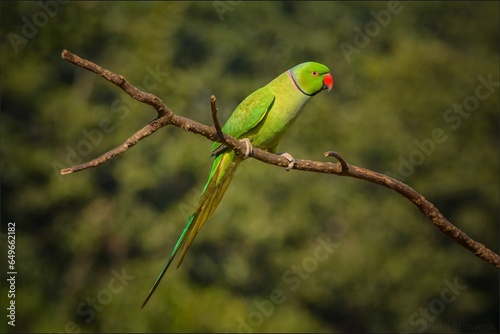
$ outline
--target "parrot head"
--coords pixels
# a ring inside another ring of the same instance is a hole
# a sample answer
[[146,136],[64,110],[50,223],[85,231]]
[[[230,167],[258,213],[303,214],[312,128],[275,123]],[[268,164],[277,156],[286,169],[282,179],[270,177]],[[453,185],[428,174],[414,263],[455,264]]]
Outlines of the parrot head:
[[294,83],[295,87],[303,93],[309,96],[313,96],[325,89],[327,89],[329,94],[333,86],[334,80],[330,72],[329,68],[322,64],[314,62],[307,62],[300,64],[287,71],[288,75]]

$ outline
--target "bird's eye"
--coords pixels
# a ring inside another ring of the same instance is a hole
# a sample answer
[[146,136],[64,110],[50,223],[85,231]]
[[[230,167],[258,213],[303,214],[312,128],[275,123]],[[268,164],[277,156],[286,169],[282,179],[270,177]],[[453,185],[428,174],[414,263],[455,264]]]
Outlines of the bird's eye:
[[313,71],[311,74],[313,75],[311,76],[317,77],[318,76],[318,72],[317,71]]

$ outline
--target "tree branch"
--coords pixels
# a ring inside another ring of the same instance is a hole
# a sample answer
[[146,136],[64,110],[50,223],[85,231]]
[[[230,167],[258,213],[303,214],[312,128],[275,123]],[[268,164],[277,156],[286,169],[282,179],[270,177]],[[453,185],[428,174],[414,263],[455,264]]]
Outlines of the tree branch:
[[[229,147],[239,154],[244,154],[246,147],[244,143],[222,132],[217,116],[216,97],[211,95],[211,104],[212,116],[214,123],[213,128],[175,114],[166,106],[162,100],[152,94],[143,92],[132,85],[122,76],[114,73],[65,50],[62,53],[62,58],[72,63],[97,74],[118,86],[133,98],[154,107],[159,116],[128,139],[121,145],[88,162],[61,170],[63,175],[80,171],[88,168],[97,166],[123,153],[143,139],[165,126],[172,125],[183,129],[189,132],[201,135],[212,141],[219,142]],[[431,202],[412,188],[398,180],[370,170],[348,164],[341,155],[335,152],[325,152],[325,157],[334,156],[340,163],[335,163],[296,159],[292,169],[351,177],[374,183],[395,191],[411,201],[423,214],[427,216],[440,231],[477,256],[500,269],[500,256],[489,249],[484,245],[474,240],[447,220]],[[252,157],[266,163],[287,168],[289,162],[286,158],[254,147]]]
[[218,119],[217,115],[218,111],[216,104],[216,98],[213,94],[210,98],[211,106],[211,112],[214,125],[215,128],[218,136],[222,141],[225,145],[226,141],[226,140]]

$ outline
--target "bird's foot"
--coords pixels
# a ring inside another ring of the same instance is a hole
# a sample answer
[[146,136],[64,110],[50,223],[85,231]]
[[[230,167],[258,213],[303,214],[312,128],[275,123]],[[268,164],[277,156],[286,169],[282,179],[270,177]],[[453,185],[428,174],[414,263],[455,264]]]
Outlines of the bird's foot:
[[295,164],[295,160],[290,154],[286,152],[281,152],[283,153],[279,153],[279,155],[284,157],[290,162],[288,166],[286,167],[285,168],[286,171],[288,171],[293,168]]
[[246,147],[246,150],[244,156],[245,159],[249,157],[247,156],[253,155],[253,147],[249,139],[248,138],[244,138],[240,140],[241,142],[245,143]]

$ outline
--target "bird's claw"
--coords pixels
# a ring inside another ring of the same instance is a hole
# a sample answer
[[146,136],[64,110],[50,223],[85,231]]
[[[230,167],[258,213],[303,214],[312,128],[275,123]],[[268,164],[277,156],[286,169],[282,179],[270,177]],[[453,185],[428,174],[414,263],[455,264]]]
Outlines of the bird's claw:
[[285,168],[286,171],[288,171],[293,168],[295,164],[295,160],[289,153],[285,152],[281,153],[279,155],[284,157],[290,162],[288,166],[286,167]]
[[245,143],[246,147],[246,150],[244,156],[245,160],[249,156],[253,154],[253,147],[249,139],[248,138],[244,138],[240,140],[241,142]]

